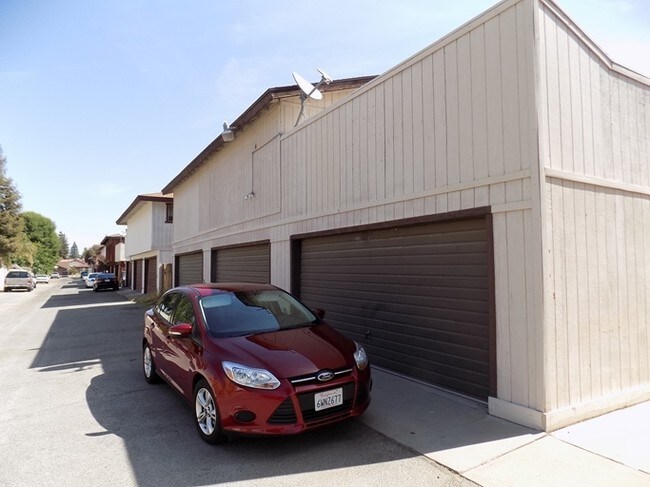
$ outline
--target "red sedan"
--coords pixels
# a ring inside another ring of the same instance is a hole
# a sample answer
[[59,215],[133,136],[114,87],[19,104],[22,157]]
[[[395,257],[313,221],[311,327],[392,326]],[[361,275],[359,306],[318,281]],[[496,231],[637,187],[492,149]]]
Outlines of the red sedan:
[[199,284],[171,289],[144,315],[143,366],[145,379],[151,384],[161,377],[193,405],[199,435],[209,443],[221,443],[230,434],[279,435],[294,434],[361,415],[369,405],[372,380],[366,351],[360,345],[344,336],[322,320],[322,312],[316,314],[286,292],[274,286],[262,284]]

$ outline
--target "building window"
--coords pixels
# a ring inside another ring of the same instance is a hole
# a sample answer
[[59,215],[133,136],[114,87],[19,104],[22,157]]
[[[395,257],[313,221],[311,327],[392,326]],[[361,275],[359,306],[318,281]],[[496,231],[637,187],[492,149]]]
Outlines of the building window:
[[166,203],[166,214],[165,223],[173,223],[173,203]]

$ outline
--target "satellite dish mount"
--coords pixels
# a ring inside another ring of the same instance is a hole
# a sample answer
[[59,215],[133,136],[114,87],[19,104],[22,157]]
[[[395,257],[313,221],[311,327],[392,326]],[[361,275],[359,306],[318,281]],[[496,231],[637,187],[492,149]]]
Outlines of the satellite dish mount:
[[309,99],[321,100],[323,96],[319,89],[324,84],[329,85],[332,81],[331,77],[321,69],[317,69],[317,70],[321,76],[321,80],[315,86],[310,83],[297,72],[292,72],[292,75],[301,92],[301,109],[295,124],[294,127],[298,125],[303,118],[307,120],[306,109]]

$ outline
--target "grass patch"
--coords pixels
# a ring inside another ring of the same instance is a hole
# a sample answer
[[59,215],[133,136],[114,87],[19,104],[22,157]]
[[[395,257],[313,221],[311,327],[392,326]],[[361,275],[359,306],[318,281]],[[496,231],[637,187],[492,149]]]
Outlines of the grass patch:
[[133,301],[137,303],[142,305],[151,306],[155,304],[158,300],[161,294],[155,291],[154,293],[150,293],[139,296],[133,298]]

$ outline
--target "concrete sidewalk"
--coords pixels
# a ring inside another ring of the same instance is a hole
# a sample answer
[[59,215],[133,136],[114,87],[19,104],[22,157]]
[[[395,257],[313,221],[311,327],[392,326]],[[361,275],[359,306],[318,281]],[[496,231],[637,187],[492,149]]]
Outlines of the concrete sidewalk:
[[373,368],[373,402],[361,420],[368,426],[424,455],[482,486],[627,486],[650,486],[650,402],[621,410],[547,434],[488,415],[486,404],[445,392],[433,387]]

